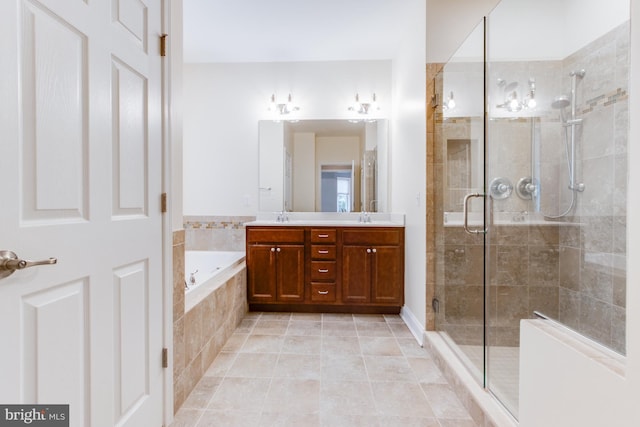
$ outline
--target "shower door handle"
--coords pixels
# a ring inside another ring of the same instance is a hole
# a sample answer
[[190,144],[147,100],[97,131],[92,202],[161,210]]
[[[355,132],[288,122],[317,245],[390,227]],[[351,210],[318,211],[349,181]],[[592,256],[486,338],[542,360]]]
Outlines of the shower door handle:
[[486,233],[487,229],[470,229],[468,225],[468,203],[471,198],[484,198],[486,195],[479,193],[471,193],[464,196],[463,209],[463,223],[464,231],[470,234],[482,234]]

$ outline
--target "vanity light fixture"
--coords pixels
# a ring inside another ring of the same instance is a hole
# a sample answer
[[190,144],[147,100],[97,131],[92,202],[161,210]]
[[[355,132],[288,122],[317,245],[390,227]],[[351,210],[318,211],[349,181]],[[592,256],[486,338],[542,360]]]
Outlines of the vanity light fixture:
[[355,98],[355,103],[347,109],[350,111],[354,111],[359,114],[367,115],[374,111],[379,110],[379,106],[378,106],[375,93],[373,93],[371,102],[361,102],[360,99],[359,94],[356,93]]
[[504,79],[498,79],[497,85],[504,91],[504,102],[495,106],[498,108],[505,109],[510,112],[517,112],[523,109],[535,109],[537,105],[537,102],[535,98],[536,87],[535,78],[531,77],[528,81],[528,91],[521,101],[516,90],[518,83],[514,82],[507,84]]
[[277,103],[275,94],[271,94],[269,110],[276,114],[283,115],[287,115],[295,111],[299,111],[299,107],[294,105],[292,102],[292,96],[293,95],[289,94],[286,103]]
[[454,96],[453,91],[450,91],[450,95],[445,102],[443,106],[444,109],[450,110],[455,108],[456,107],[456,103],[454,99]]

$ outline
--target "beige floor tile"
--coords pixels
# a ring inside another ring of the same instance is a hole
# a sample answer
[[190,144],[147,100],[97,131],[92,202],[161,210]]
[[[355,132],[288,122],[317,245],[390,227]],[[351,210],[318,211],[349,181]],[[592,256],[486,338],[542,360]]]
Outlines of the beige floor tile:
[[357,336],[355,324],[354,322],[327,321],[326,321],[323,321],[322,326],[322,336]]
[[370,382],[371,381],[389,381],[418,383],[416,376],[404,357],[388,356],[364,356],[365,364]]
[[364,415],[376,414],[376,408],[370,388],[369,382],[328,381],[321,381],[320,409],[322,414]]
[[318,321],[298,320],[291,320],[285,335],[306,336],[320,336],[322,333],[322,322]]
[[197,427],[242,427],[257,426],[260,421],[260,413],[255,413],[238,411],[208,410],[203,415],[200,421],[197,425]]
[[424,394],[419,385],[410,383],[396,382],[372,382],[371,385],[378,412],[382,415],[399,416],[417,418],[433,418],[434,414]]
[[173,422],[170,425],[170,427],[195,427],[200,419],[204,411],[202,410],[186,408],[181,408],[176,415]]
[[387,427],[378,423],[378,418],[374,415],[363,416],[361,415],[355,415],[331,413],[327,413],[323,412],[321,415],[321,423],[322,427]]
[[361,350],[363,355],[392,356],[402,356],[403,354],[395,338],[389,337],[374,337],[362,336],[358,338]]
[[281,378],[286,378],[309,379],[320,380],[321,376],[321,358],[320,354],[314,355],[292,354],[280,354],[273,376]]
[[418,357],[429,358],[430,356],[427,350],[419,346],[414,338],[397,338],[398,345],[399,345],[403,353],[407,357]]
[[350,354],[353,355],[360,355],[361,353],[359,338],[355,337],[345,337],[327,336],[322,338],[322,350],[323,354],[342,355]]
[[213,362],[209,367],[205,373],[205,376],[220,377],[224,377],[226,373],[233,363],[238,354],[234,352],[220,352]]
[[407,417],[395,416],[382,416],[379,420],[381,426],[388,427],[441,427],[436,418]]
[[307,354],[313,354],[318,355],[321,353],[322,345],[322,340],[320,336],[285,336],[282,348],[282,353]]
[[234,352],[240,349],[246,340],[249,335],[244,333],[233,333],[222,348],[222,351],[229,352]]
[[289,320],[279,319],[275,320],[271,318],[264,319],[266,318],[261,317],[256,323],[252,331],[252,334],[259,335],[284,335],[286,332],[289,324]]
[[245,342],[240,350],[241,353],[280,353],[284,341],[284,336],[262,335],[250,335]]
[[265,400],[265,408],[270,411],[275,410],[281,413],[304,414],[319,414],[320,380],[280,378],[274,378],[271,383],[268,393]]
[[[317,414],[297,414],[275,413],[264,412],[262,415],[259,426],[262,427],[321,427],[320,416]],[[245,427],[251,427],[250,425]]]
[[421,386],[434,413],[439,419],[456,419],[471,420],[470,416],[456,395],[447,384],[422,384]]
[[365,336],[386,337],[393,337],[393,334],[390,329],[386,322],[356,322],[357,333],[359,337]]
[[235,360],[227,372],[226,377],[257,378],[268,378],[272,377],[279,357],[279,355],[275,353],[240,353]]
[[336,355],[322,354],[322,367],[321,376],[322,380],[327,380],[360,381],[367,381],[367,374],[362,356],[358,355]]
[[238,411],[250,413],[261,413],[263,405],[271,380],[267,378],[225,378],[219,386],[210,403],[208,409],[220,411]]
[[433,360],[428,358],[416,358],[408,357],[407,361],[411,367],[420,383],[447,384],[447,380]]
[[352,322],[353,320],[353,316],[352,314],[344,313],[324,313],[323,312],[322,317],[323,322],[326,321],[348,321]]
[[224,426],[365,427],[477,427],[426,350],[419,346],[399,316],[298,313],[249,313],[240,324],[175,417],[173,427]]
[[183,404],[182,408],[201,409],[206,409],[217,388],[222,381],[221,377],[204,376],[199,382]]

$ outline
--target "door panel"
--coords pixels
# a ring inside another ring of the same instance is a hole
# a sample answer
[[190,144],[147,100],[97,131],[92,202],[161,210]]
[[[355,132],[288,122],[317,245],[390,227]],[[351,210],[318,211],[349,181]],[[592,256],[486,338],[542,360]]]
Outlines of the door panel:
[[6,184],[0,218],[2,226],[1,249],[15,251],[21,258],[37,260],[56,256],[58,264],[20,270],[0,281],[0,337],[4,343],[0,358],[0,401],[7,403],[70,404],[70,426],[114,425],[131,426],[162,425],[163,372],[161,364],[162,336],[162,218],[160,208],[162,149],[160,102],[160,57],[153,47],[161,29],[159,1],[91,1],[14,0],[0,2],[0,94],[0,131],[3,151],[0,161],[0,180]]
[[370,302],[371,290],[371,277],[369,256],[366,251],[367,246],[355,246],[345,245],[343,248],[343,278],[342,289],[344,302],[355,303],[366,303]]
[[392,247],[376,246],[376,252],[372,254],[372,303],[402,304],[402,285],[398,281],[398,277],[402,277],[401,270],[405,267],[401,262],[401,249],[398,247]]
[[304,253],[304,245],[279,245],[277,255],[277,301],[304,301],[304,272],[305,268]]

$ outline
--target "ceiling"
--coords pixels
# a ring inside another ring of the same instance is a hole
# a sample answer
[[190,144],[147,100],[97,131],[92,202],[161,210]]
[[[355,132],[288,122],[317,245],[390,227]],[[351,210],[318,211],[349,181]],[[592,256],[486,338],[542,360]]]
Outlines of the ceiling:
[[402,34],[403,12],[408,9],[402,7],[407,0],[184,0],[184,61],[188,63],[207,62],[276,62],[354,60],[384,60],[393,58]]

